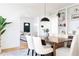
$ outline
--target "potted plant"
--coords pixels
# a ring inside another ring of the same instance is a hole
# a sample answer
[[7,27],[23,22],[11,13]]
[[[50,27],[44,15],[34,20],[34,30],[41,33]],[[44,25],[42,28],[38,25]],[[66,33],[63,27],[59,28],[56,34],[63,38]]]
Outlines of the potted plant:
[[6,18],[3,18],[1,15],[0,18],[0,54],[1,52],[1,37],[6,30],[5,28],[7,24],[10,24],[10,22],[6,22]]

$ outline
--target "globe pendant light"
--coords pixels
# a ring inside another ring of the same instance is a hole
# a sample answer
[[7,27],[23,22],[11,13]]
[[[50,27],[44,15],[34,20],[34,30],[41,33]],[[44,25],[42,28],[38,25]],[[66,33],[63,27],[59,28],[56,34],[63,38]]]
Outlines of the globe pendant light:
[[41,22],[44,21],[49,21],[49,20],[46,16],[46,3],[44,3],[44,16],[41,20]]

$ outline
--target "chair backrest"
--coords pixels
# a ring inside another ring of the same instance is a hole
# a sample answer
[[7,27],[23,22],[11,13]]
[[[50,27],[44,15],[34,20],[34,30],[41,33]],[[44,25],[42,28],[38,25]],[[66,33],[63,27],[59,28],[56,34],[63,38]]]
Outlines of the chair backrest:
[[71,45],[70,52],[70,54],[68,55],[75,56],[79,56],[79,33],[77,33],[73,38]]
[[30,49],[34,49],[33,39],[32,36],[28,35],[26,35],[26,39],[28,44],[28,48]]
[[40,53],[42,51],[43,47],[41,42],[41,38],[39,37],[33,37],[34,48],[37,53]]

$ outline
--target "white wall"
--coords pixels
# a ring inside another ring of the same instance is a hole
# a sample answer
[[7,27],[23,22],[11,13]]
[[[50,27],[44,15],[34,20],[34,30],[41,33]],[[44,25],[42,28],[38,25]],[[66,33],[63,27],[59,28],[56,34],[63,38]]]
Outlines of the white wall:
[[[18,18],[17,17],[13,18],[16,20],[13,20],[11,24],[7,25],[6,29],[7,29],[5,33],[2,37],[2,43],[1,41],[2,49],[8,48],[19,47],[20,45],[20,23]],[[10,18],[10,20],[11,20],[11,19]]]
[[51,27],[52,35],[54,36],[58,36],[58,18],[56,14],[57,13],[54,13],[51,19]]
[[[36,27],[35,23],[36,25],[35,21],[37,20],[34,20],[35,17],[43,14],[43,12],[42,10],[44,9],[41,8],[39,13],[37,9],[38,8],[39,9],[38,7],[36,8],[34,4],[33,3],[33,7],[31,4],[0,4],[0,15],[6,18],[7,18],[7,19],[8,22],[12,22],[13,23],[9,25],[5,28],[7,29],[3,36],[2,35],[2,39],[1,43],[2,49],[9,48],[19,47],[20,45],[20,31],[24,31],[23,30],[23,25],[19,25],[23,23],[22,22],[26,21],[31,22],[32,30],[31,28],[32,33],[35,33],[36,31],[35,25]],[[25,16],[25,18],[29,16],[30,17],[31,17],[31,21],[29,21],[30,19],[26,18],[28,19],[23,19],[20,17]],[[42,6],[43,5],[39,6],[42,7]],[[20,28],[21,26],[22,28]]]
[[31,26],[31,18],[27,16],[21,16],[20,19],[20,31],[23,32],[24,32],[24,22],[26,22],[30,23]]
[[0,4],[0,16],[2,16],[6,18],[7,18],[7,22],[12,22],[12,23],[8,25],[7,24],[6,31],[2,37],[2,39],[1,43],[2,49],[9,48],[19,47],[20,45],[20,15],[24,14],[25,10],[26,11],[24,7],[14,4],[15,5],[9,4],[11,5],[7,4]]

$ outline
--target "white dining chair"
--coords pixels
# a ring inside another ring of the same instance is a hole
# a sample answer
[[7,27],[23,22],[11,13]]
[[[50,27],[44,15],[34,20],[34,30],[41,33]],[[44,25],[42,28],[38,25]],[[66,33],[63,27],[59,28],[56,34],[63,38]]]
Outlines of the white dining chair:
[[73,40],[72,43],[69,55],[74,56],[79,56],[79,30],[76,35],[75,35]]
[[72,41],[71,46],[70,48],[65,47],[59,48],[56,50],[56,56],[79,56],[79,33],[78,33],[73,37]]
[[38,54],[42,56],[42,55],[46,55],[52,53],[53,55],[53,48],[46,48],[42,46],[41,39],[40,37],[33,37],[34,47],[34,48],[36,52],[36,56]]
[[27,42],[28,46],[28,51],[27,55],[29,55],[29,52],[32,51],[32,57],[34,53],[34,46],[32,36],[28,35],[26,35]]

